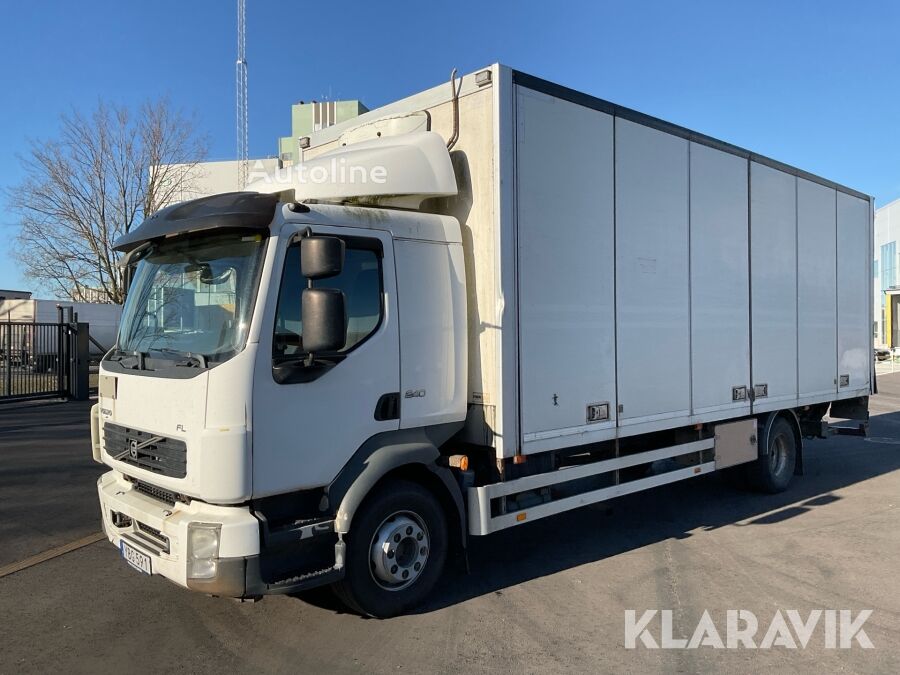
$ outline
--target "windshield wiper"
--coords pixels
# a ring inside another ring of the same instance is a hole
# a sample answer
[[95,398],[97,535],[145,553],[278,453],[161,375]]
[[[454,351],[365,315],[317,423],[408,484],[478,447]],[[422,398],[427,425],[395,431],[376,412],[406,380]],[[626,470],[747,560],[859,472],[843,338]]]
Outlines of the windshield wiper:
[[193,367],[198,367],[205,370],[208,366],[208,360],[205,354],[167,348],[153,350],[163,353],[175,354],[186,357],[184,360],[175,362],[174,366]]
[[[116,348],[111,353],[109,360],[117,362],[124,368],[142,370],[146,370],[146,366],[145,362],[148,357],[147,352],[123,350]],[[125,359],[134,359],[134,361],[126,363]]]

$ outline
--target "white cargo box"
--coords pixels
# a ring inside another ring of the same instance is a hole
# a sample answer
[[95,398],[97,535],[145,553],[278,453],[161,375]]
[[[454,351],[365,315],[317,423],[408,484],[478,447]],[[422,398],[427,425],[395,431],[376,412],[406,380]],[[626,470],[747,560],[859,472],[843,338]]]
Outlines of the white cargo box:
[[[459,105],[459,140],[451,152],[461,195],[430,201],[423,208],[456,216],[463,227],[469,298],[469,440],[494,446],[499,457],[533,453],[652,431],[867,395],[871,385],[872,355],[870,284],[873,210],[869,196],[717,140],[501,66],[463,77]],[[429,128],[449,139],[452,133],[451,87],[444,84],[313,135],[306,159],[335,148],[348,130],[384,118],[426,110]]]

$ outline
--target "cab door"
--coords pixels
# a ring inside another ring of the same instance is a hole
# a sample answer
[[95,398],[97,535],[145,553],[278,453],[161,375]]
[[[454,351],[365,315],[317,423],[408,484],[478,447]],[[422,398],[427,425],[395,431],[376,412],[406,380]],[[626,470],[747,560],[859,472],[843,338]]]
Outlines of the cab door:
[[393,246],[390,234],[366,229],[313,226],[312,233],[341,237],[347,244],[344,268],[339,276],[315,281],[315,287],[338,288],[344,292],[348,319],[348,336],[344,348],[333,356],[334,366],[312,372],[291,383],[277,383],[272,364],[294,363],[303,357],[300,296],[308,281],[300,273],[299,239],[289,244],[282,236],[271,278],[279,287],[270,291],[259,343],[254,379],[252,446],[254,497],[322,486],[330,482],[358,448],[373,435],[399,428],[399,405],[391,406],[392,399],[399,401],[399,345]]

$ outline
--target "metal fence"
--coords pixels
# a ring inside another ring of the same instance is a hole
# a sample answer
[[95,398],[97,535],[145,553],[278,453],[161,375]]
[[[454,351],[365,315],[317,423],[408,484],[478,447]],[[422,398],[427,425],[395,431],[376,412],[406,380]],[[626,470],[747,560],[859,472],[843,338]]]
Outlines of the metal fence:
[[0,401],[62,396],[71,396],[73,392],[79,324],[58,323],[0,322]]

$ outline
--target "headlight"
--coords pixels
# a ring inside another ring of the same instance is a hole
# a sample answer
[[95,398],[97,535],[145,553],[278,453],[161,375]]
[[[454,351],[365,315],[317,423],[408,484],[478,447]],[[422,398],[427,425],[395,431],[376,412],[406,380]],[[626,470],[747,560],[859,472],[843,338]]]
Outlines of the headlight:
[[217,573],[217,561],[219,549],[221,524],[189,523],[188,528],[188,562],[187,577],[194,579],[203,579],[214,578]]

